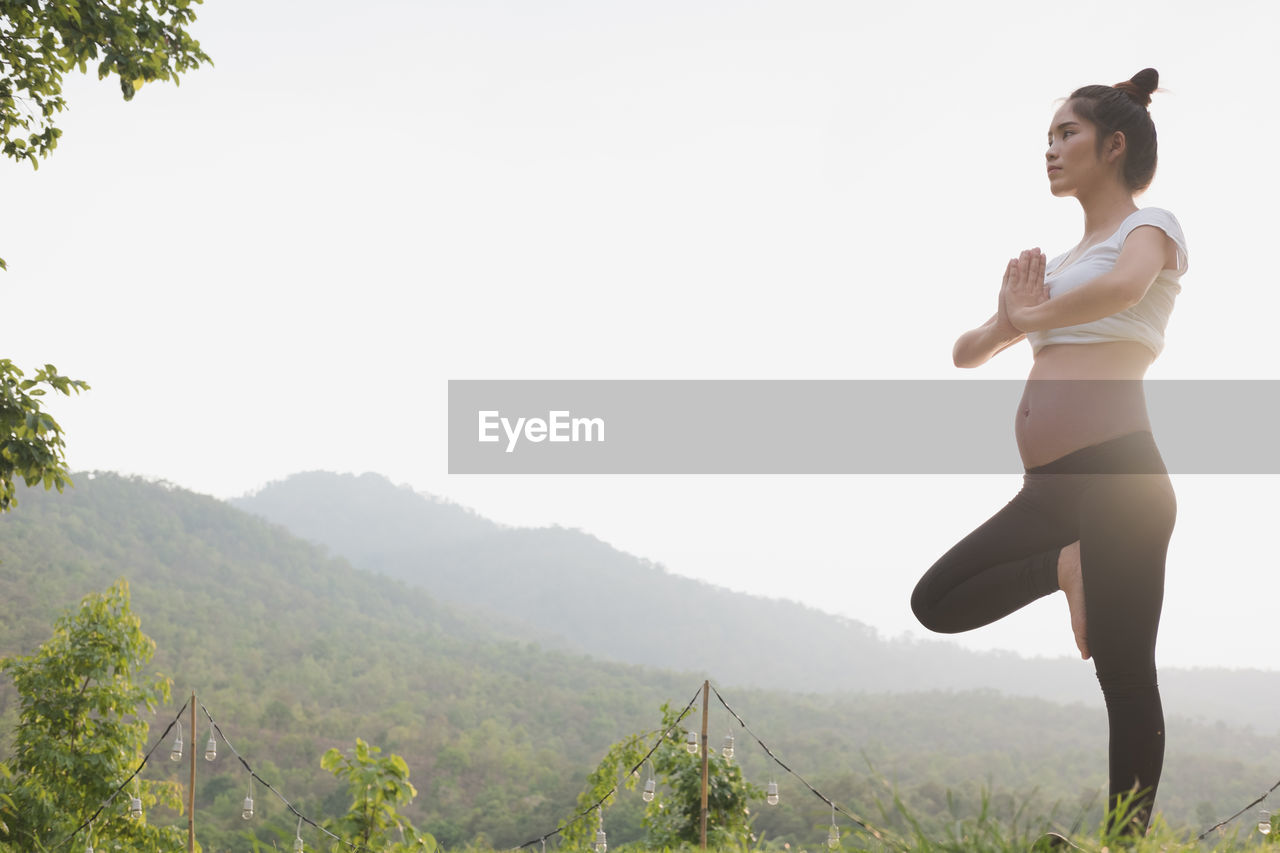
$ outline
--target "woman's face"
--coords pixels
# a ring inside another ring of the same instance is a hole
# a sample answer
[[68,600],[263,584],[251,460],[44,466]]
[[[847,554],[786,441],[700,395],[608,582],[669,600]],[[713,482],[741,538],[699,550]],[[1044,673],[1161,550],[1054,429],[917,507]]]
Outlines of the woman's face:
[[1096,127],[1090,122],[1077,116],[1070,102],[1066,102],[1053,117],[1048,134],[1048,147],[1046,153],[1046,164],[1051,193],[1056,196],[1076,196],[1094,186],[1099,181],[1109,177],[1111,171],[1098,156]]

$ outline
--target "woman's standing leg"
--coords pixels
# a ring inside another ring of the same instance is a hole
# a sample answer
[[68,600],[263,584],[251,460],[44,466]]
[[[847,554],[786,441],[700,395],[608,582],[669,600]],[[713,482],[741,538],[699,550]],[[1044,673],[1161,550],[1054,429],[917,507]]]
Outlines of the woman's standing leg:
[[1108,710],[1109,728],[1110,808],[1129,793],[1138,792],[1135,830],[1146,829],[1161,774],[1164,749],[1164,722],[1155,666],[1155,646],[1162,603],[1166,553],[1176,515],[1176,500],[1167,474],[1096,474],[1080,497],[1080,556],[1084,581],[1088,642]]

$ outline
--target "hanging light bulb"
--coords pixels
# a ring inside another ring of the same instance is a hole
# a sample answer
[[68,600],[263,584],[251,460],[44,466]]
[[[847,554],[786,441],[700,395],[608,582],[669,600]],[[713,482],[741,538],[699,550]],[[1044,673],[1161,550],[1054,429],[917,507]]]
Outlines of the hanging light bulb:
[[294,853],[304,853],[304,843],[300,835],[302,819],[300,814],[295,835],[295,840],[293,846]]
[[685,746],[687,751],[691,754],[697,754],[699,745],[697,734],[691,730],[688,733]]
[[243,802],[241,818],[244,820],[248,820],[252,818],[254,814],[254,804],[252,794],[252,776],[249,776],[249,783],[248,794]]
[[91,842],[87,844],[85,853],[95,853],[94,848]]
[[140,819],[143,812],[141,798],[136,796],[130,796],[130,817],[134,819]]
[[1270,811],[1262,808],[1259,812],[1259,818],[1257,827],[1259,832],[1265,836],[1270,834],[1272,828]]
[[653,801],[655,796],[656,782],[654,778],[651,777],[646,781],[642,795],[642,800],[647,803]]
[[181,760],[183,752],[183,742],[181,722],[179,720],[177,733],[169,756],[171,760],[176,761]]
[[606,834],[603,825],[603,816],[602,811],[599,814],[598,829],[596,835],[594,850],[598,853],[607,853],[607,845]]
[[840,845],[840,838],[839,829],[836,823],[836,811],[834,803],[832,805],[832,822],[829,831],[827,843],[829,848],[834,849]]
[[732,759],[734,756],[734,738],[732,734],[727,734],[725,737],[722,748],[722,754],[725,759]]
[[205,748],[204,757],[206,761],[215,761],[217,754],[217,744],[214,735],[211,733]]
[[778,785],[775,780],[768,783],[767,789],[766,802],[770,805],[777,805],[779,801],[779,796]]

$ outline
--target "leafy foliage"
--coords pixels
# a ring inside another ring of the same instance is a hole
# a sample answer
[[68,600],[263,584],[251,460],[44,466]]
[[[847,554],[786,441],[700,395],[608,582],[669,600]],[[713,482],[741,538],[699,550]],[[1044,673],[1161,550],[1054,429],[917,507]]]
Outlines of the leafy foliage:
[[126,102],[146,83],[158,80],[178,82],[181,74],[211,61],[185,28],[196,20],[193,6],[203,0],[47,0],[38,4],[21,0],[0,0],[0,143],[6,156],[38,166],[38,157],[48,156],[62,132],[54,125],[54,116],[67,106],[61,90],[63,75],[75,68],[84,74],[90,61],[96,61],[99,80],[116,74]]
[[[131,612],[128,584],[121,580],[104,593],[87,595],[75,611],[59,619],[52,638],[30,656],[4,658],[0,667],[12,675],[19,698],[20,716],[13,740],[13,778],[6,781],[1,809],[6,813],[9,836],[22,850],[41,851],[64,841],[126,781],[142,758],[149,728],[137,710],[154,711],[159,703],[169,699],[169,682],[163,678],[143,679],[141,669],[154,653],[154,642],[141,632],[139,618]],[[119,796],[92,826],[90,839],[109,849],[113,842],[140,853],[178,849],[185,838],[174,828],[154,826],[125,816],[128,800]],[[128,789],[148,807],[160,802],[171,808],[182,808],[177,785],[138,780]]]
[[[364,848],[391,853],[416,850],[431,851],[435,849],[434,839],[417,831],[399,811],[399,807],[411,803],[417,792],[409,780],[409,767],[401,756],[393,754],[379,759],[381,749],[357,737],[354,754],[349,757],[333,747],[321,758],[321,766],[346,782],[352,799],[350,809],[344,817],[332,822],[326,828],[335,834]],[[401,840],[392,840],[393,831]]]
[[41,399],[48,389],[67,395],[89,389],[87,383],[60,375],[52,364],[46,364],[30,379],[8,359],[0,359],[0,512],[8,511],[17,505],[15,478],[21,478],[28,487],[43,483],[45,490],[56,487],[59,492],[71,481],[66,468],[62,431],[56,420],[41,408]]
[[[29,161],[34,169],[56,146],[62,131],[55,124],[55,115],[67,107],[62,92],[63,75],[75,68],[83,74],[94,60],[99,80],[116,74],[126,102],[146,83],[158,80],[179,82],[180,75],[212,61],[186,29],[195,19],[194,6],[203,0],[8,0],[0,0],[0,151],[9,158]],[[0,271],[7,266],[0,257]]]
[[[690,754],[683,744],[683,731],[669,729],[653,759],[656,770],[665,781],[669,794],[653,801],[645,812],[650,843],[659,848],[699,844],[701,836],[701,808],[702,760],[699,754]],[[746,846],[755,840],[748,801],[762,799],[765,791],[743,779],[741,768],[714,749],[708,749],[707,844],[714,849],[730,846]],[[663,706],[664,727],[673,724],[675,716],[669,707]]]
[[[680,724],[679,714],[666,704],[662,706],[662,728],[656,733],[634,734],[612,745],[589,778],[587,786],[577,799],[580,814],[604,799],[603,809],[617,796],[610,793],[617,787],[634,790],[639,780],[640,765],[647,754],[648,741],[659,732],[663,737],[650,758],[662,791],[645,809],[646,844],[654,850],[699,845],[701,840],[702,759],[700,753],[690,754],[685,746],[689,731]],[[714,849],[746,846],[754,842],[748,801],[762,798],[765,791],[743,779],[741,769],[712,748],[708,755],[707,844]],[[571,849],[590,850],[598,824],[584,818],[564,828],[565,845]]]

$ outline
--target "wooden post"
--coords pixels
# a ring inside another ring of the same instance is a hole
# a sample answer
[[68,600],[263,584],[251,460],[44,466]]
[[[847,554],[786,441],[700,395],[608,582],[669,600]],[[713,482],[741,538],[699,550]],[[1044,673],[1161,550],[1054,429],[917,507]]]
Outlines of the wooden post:
[[196,755],[199,748],[196,729],[196,695],[194,689],[191,694],[190,705],[190,772],[188,794],[188,840],[187,849],[188,853],[195,853],[194,820],[195,779],[196,773]]
[[709,683],[709,681],[704,681],[703,690],[701,739],[702,755],[701,817],[701,823],[700,834],[701,848],[705,850],[707,846],[709,762],[708,739]]

